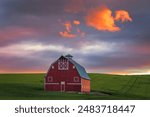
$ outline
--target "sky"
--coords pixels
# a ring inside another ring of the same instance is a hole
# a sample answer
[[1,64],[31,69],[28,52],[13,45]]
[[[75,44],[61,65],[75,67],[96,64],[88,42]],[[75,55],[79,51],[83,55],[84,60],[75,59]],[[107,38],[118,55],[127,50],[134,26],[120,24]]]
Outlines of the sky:
[[150,74],[150,15],[149,8],[150,0],[1,0],[0,3],[0,73],[36,73],[47,72],[50,65],[52,63],[62,55],[70,54],[73,55],[73,59],[80,64],[85,67],[86,71],[92,73],[124,74]]

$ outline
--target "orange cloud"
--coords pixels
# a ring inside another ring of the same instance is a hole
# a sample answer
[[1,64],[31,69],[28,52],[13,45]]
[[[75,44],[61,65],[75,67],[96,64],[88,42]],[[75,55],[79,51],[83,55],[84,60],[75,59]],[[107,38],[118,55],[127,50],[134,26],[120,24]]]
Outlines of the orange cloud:
[[119,31],[120,29],[119,27],[115,25],[115,23],[114,19],[112,15],[112,11],[106,7],[101,7],[103,8],[99,8],[93,9],[91,10],[86,17],[86,24],[89,26],[93,27],[98,30],[110,31],[112,32]]
[[72,25],[71,24],[68,20],[64,25],[67,31],[67,32],[71,32]]
[[72,34],[67,31],[63,31],[65,32],[59,32],[59,33],[62,37],[71,38],[75,38],[77,36],[74,34]]
[[73,21],[74,25],[80,25],[80,21],[76,20]]
[[[59,32],[59,35],[66,38],[74,38],[78,36],[83,37],[85,36],[85,33],[81,31],[78,27],[79,24],[80,26],[80,21],[76,20],[75,20],[72,22],[68,21],[62,25],[66,26],[65,27],[65,31]],[[75,26],[76,25],[76,27],[72,27]],[[72,33],[73,32],[75,33]]]
[[71,23],[72,22],[68,21],[62,25],[66,26],[65,27],[65,31],[61,32],[58,33],[63,37],[70,38],[75,38],[76,36],[76,35],[71,33],[72,27]]
[[85,19],[86,19],[86,23],[87,25],[92,27],[98,30],[108,31],[113,32],[119,31],[121,30],[120,27],[118,27],[115,23],[115,21],[121,20],[123,22],[128,21],[132,21],[132,20],[129,15],[127,11],[122,10],[116,11],[116,15],[115,19],[112,15],[112,11],[109,8],[105,7],[100,7],[90,10]]
[[116,14],[115,19],[116,20],[118,21],[121,20],[121,22],[130,21],[132,21],[132,18],[130,17],[128,12],[124,10],[119,10],[115,12],[115,16]]

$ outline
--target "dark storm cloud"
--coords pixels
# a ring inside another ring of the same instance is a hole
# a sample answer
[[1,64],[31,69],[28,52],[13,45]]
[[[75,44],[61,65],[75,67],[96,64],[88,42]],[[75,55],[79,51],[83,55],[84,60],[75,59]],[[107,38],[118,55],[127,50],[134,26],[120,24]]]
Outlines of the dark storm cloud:
[[32,70],[31,71],[33,70],[34,71],[42,69],[41,70],[44,68],[43,63],[45,63],[41,60],[36,59],[34,58],[35,59],[30,59],[22,57],[17,57],[13,56],[9,57],[5,56],[0,56],[1,61],[0,62],[1,65],[0,72],[2,68],[3,71],[20,71],[18,72],[23,71],[28,71]]
[[59,0],[61,1],[55,0],[26,0],[22,1],[18,0],[8,0],[4,1],[3,7],[5,8],[7,13],[10,15],[37,15],[41,16],[46,15],[57,15],[62,13],[63,12],[63,8],[65,3],[64,4],[64,0]]
[[108,55],[107,54],[105,55],[88,55],[84,56],[84,61],[91,61],[89,62],[82,63],[85,64],[85,66],[90,69],[90,67],[95,68],[93,67],[101,69],[102,68],[110,70],[111,69],[126,69],[124,70],[129,69],[140,68],[141,66],[141,68],[145,66],[149,66],[150,64],[150,53],[148,54],[142,54],[144,53],[140,54],[138,52],[138,55],[131,52],[132,53],[126,52],[116,52]]
[[[62,45],[67,48],[72,48],[75,60],[89,69],[96,68],[102,70],[104,67],[106,71],[111,69],[122,70],[130,68],[139,68],[142,66],[150,65],[150,36],[149,32],[150,28],[150,15],[149,8],[150,0],[113,0],[114,1],[106,0],[85,0],[66,0],[0,0],[0,47],[4,47],[6,46],[23,42],[34,42],[41,43],[47,45]],[[105,31],[98,31],[92,28],[86,26],[85,21],[85,17],[88,9],[96,7],[102,4],[107,6],[113,11],[122,9],[128,11],[132,18],[134,22],[123,24],[117,22],[117,24],[122,30],[114,33]],[[9,56],[0,56],[0,60],[1,68],[11,71],[11,69],[22,70],[43,70],[47,69],[50,64],[62,54],[62,52],[50,51],[45,50],[33,53],[34,58],[23,57]],[[82,31],[86,33],[85,37],[83,38],[78,37],[73,39],[68,39],[60,37],[58,32],[65,30],[62,24],[66,21],[72,21],[75,19],[79,20],[82,23],[79,27]],[[86,54],[81,53],[80,48],[88,43],[94,46],[96,43],[100,43],[102,42],[111,43],[116,45],[119,49],[109,53],[98,53],[94,52]],[[65,11],[67,7],[70,10]],[[73,13],[75,10],[79,11]],[[14,29],[17,27],[16,32]],[[27,33],[29,30],[30,34]]]
[[[17,0],[5,0],[7,1],[2,1],[0,10],[4,12],[0,14],[1,19],[0,20],[0,26],[1,26],[0,30],[4,30],[6,28],[12,27],[31,28],[37,30],[37,32],[43,36],[43,39],[42,37],[38,40],[43,40],[47,37],[44,36],[49,36],[50,34],[56,36],[58,32],[62,27],[58,21],[60,19],[65,16],[63,9],[64,5],[64,0],[59,1],[53,0],[27,0],[23,1]],[[29,40],[33,38],[27,38]],[[13,40],[18,40],[17,38]],[[23,38],[20,38],[20,40],[22,39],[23,41]]]
[[32,71],[30,72],[34,71],[33,72],[39,71],[43,71],[47,72],[46,71],[49,67],[52,62],[55,61],[56,57],[57,59],[61,53],[52,51],[39,51],[41,52],[36,53],[38,52],[31,53],[33,54],[28,56],[30,57],[19,56],[9,55],[2,55],[1,53],[0,58],[0,65],[1,63],[0,71],[2,70],[6,72],[9,71],[16,72],[16,71],[20,72],[24,72],[28,71],[26,72]]
[[57,59],[59,58],[62,53],[58,52],[54,51],[56,52],[50,51],[43,51],[39,52],[36,52],[32,54],[32,57],[15,56],[1,55],[0,56],[0,62],[1,66],[0,68],[0,72],[37,72],[42,71],[46,72],[48,69],[51,63],[52,63]]
[[[63,0],[59,1],[53,0],[27,0],[23,1],[17,0],[5,0],[7,1],[3,1],[1,5],[4,13],[2,15],[1,13],[2,19],[0,19],[0,30],[4,31],[2,32],[6,31],[6,34],[9,34],[10,30],[6,30],[6,29],[11,27],[11,28],[15,27],[22,28],[28,29],[26,28],[32,29],[36,31],[37,35],[35,35],[29,36],[25,35],[14,37],[10,37],[6,39],[4,38],[1,39],[1,41],[0,45],[3,46],[24,41],[24,40],[29,41],[38,41],[42,43],[47,43],[52,44],[61,43],[65,45],[68,45],[73,44],[72,41],[73,40],[66,40],[62,38],[59,36],[59,32],[64,30],[64,28],[62,24],[65,21],[75,19],[72,17],[76,17],[79,15],[68,15],[68,14],[64,12],[64,9],[68,0]],[[0,35],[2,35],[1,32]],[[78,40],[79,39],[75,40],[78,41]]]

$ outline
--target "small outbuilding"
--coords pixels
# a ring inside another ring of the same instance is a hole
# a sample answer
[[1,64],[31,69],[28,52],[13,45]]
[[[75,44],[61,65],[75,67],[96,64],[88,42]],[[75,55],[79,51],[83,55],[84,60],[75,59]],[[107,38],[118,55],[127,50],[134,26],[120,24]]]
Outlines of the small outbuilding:
[[76,62],[72,59],[74,57],[71,55],[65,55],[67,56],[62,56],[57,60],[53,63],[51,65],[45,77],[44,87],[45,91],[55,91],[66,92],[66,91],[81,92],[90,93],[90,79],[83,66],[82,66]]

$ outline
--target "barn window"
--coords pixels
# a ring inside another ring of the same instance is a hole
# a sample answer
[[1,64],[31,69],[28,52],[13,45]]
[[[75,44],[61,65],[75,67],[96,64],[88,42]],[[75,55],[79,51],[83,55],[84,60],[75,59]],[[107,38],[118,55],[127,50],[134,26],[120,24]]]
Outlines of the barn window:
[[52,69],[54,69],[54,66],[52,66]]
[[49,76],[48,78],[48,82],[53,82],[53,77]]
[[79,82],[79,77],[74,77],[74,82]]
[[68,60],[64,59],[62,59],[58,61],[58,70],[68,70],[69,65]]

